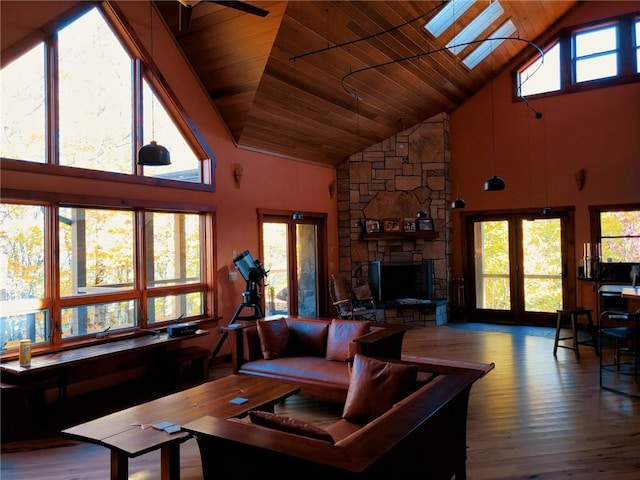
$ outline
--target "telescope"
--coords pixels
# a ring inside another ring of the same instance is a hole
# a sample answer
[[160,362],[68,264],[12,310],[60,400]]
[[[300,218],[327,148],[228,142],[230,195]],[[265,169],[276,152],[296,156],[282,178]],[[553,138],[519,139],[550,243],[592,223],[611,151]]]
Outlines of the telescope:
[[[233,324],[237,320],[256,320],[264,317],[261,306],[260,297],[260,293],[257,286],[262,279],[267,276],[267,272],[262,264],[259,260],[253,258],[249,251],[246,250],[233,258],[233,261],[236,267],[246,281],[246,289],[242,294],[243,301],[240,303],[229,324]],[[228,335],[228,330],[222,330],[219,341],[212,354],[211,358],[215,358]],[[246,308],[253,308],[253,315],[245,316],[240,316],[241,312]]]
[[234,263],[246,282],[250,282],[259,283],[262,278],[267,276],[267,272],[259,260],[253,258],[249,251],[245,249],[245,251],[237,255],[233,260]]

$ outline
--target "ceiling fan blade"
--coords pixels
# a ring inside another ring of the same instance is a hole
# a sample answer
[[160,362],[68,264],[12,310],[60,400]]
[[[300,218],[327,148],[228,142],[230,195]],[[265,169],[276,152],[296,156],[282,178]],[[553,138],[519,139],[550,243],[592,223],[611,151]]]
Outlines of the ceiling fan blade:
[[232,8],[241,11],[262,17],[266,17],[269,13],[269,11],[263,9],[244,2],[239,0],[233,1],[226,1],[206,0],[213,3]]

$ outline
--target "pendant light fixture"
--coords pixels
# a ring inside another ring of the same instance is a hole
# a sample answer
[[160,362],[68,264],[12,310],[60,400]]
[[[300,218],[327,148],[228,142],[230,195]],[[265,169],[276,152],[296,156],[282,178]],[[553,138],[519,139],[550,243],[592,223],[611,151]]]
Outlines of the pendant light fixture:
[[[158,144],[152,139],[149,144],[142,146],[138,151],[138,165],[147,166],[165,166],[171,164],[169,151],[163,146]],[[150,24],[150,51],[151,63],[153,63],[153,52],[154,48],[153,35],[153,1],[149,0]],[[151,103],[151,122],[152,138],[155,137],[155,96],[152,92]],[[151,77],[153,77],[153,65],[149,69]]]
[[451,208],[454,209],[464,209],[466,206],[466,202],[461,198],[458,197],[452,201],[451,204]]
[[[484,184],[484,191],[501,191],[505,189],[506,185],[505,180],[495,174],[495,125],[494,86],[496,79],[495,75],[491,82],[490,90],[491,100],[491,155],[494,175],[487,179]],[[493,73],[493,40],[489,38],[490,46],[490,54],[491,70]]]
[[495,175],[486,180],[484,186],[484,191],[501,191],[506,188],[506,184],[503,178]]
[[[462,209],[466,208],[466,203],[459,195],[458,186],[456,183],[456,198],[451,202],[450,207],[453,209]],[[457,19],[456,12],[456,5],[452,2],[451,6],[453,15],[453,38],[456,38],[456,23],[455,19]],[[458,68],[460,57],[456,53],[455,58],[456,65],[455,66],[457,76],[462,70]],[[453,173],[451,171],[450,176],[453,177]]]

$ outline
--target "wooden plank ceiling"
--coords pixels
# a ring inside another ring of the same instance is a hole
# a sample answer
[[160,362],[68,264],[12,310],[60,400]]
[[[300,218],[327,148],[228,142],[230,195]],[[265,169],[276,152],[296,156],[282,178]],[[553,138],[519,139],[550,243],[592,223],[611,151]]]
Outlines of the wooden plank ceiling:
[[[191,2],[192,7],[181,6],[178,0],[156,2],[165,20],[221,114],[238,146],[314,163],[335,166],[353,154],[440,112],[452,112],[491,79],[523,49],[536,50],[524,41],[508,40],[492,49],[492,54],[471,71],[461,61],[477,44],[468,45],[456,56],[446,50],[425,55],[429,51],[441,49],[466,25],[490,4],[487,0],[478,0],[456,23],[436,39],[423,26],[447,2],[435,1],[262,1],[248,2],[270,12],[265,18],[207,1]],[[517,30],[513,37],[534,41],[578,2],[574,1],[499,1],[505,10],[479,38],[485,38],[510,17]],[[191,8],[190,26],[181,31],[179,27],[179,8]]]

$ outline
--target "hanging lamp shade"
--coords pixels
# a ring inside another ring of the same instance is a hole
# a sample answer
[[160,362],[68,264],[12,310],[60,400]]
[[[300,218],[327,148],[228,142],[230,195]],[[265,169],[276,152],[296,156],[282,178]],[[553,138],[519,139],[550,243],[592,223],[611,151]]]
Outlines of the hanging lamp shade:
[[451,206],[452,209],[462,209],[466,207],[466,203],[463,199],[459,198],[457,198],[452,201]]
[[552,208],[547,206],[544,206],[542,210],[542,215],[551,215],[553,212]]
[[484,186],[484,191],[500,191],[505,189],[506,185],[504,179],[495,175],[486,180]]
[[145,166],[163,166],[171,164],[169,151],[163,146],[157,144],[155,140],[153,140],[147,145],[145,145],[138,150],[138,164]]
[[303,212],[297,211],[295,213],[294,211],[292,218],[295,220],[303,220],[304,218]]

